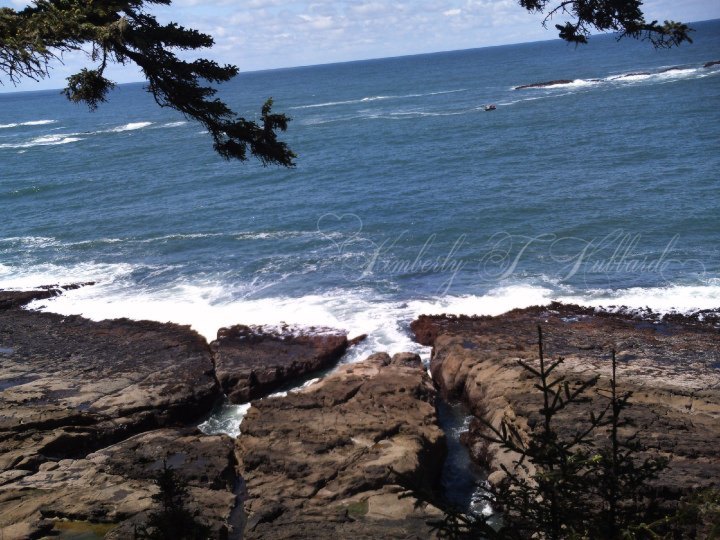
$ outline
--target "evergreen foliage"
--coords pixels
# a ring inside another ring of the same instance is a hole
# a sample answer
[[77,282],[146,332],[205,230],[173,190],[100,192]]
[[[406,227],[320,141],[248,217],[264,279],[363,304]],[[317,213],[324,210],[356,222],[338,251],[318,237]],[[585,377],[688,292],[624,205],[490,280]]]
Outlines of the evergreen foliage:
[[158,473],[155,480],[159,490],[158,494],[153,495],[153,499],[160,508],[149,515],[145,524],[135,531],[135,540],[205,540],[210,537],[210,528],[198,521],[195,514],[186,508],[185,501],[188,495],[188,484],[163,460],[163,467]]
[[249,154],[259,159],[264,165],[273,164],[291,167],[296,156],[285,143],[278,140],[277,132],[286,130],[290,119],[286,115],[271,113],[272,100],[268,99],[262,107],[260,122],[250,121],[236,115],[224,102],[215,97],[217,91],[211,84],[226,82],[238,73],[238,67],[220,64],[208,59],[182,60],[173,51],[185,51],[211,47],[214,42],[211,36],[171,23],[162,25],[145,8],[154,4],[170,5],[171,0],[36,0],[34,4],[19,11],[9,8],[0,8],[0,70],[14,83],[25,77],[36,80],[46,77],[53,62],[62,60],[62,54],[71,51],[85,51],[96,65],[69,77],[64,93],[72,102],[84,102],[93,110],[103,101],[115,84],[103,75],[109,63],[134,63],[141,68],[148,82],[148,88],[159,105],[172,108],[200,122],[212,137],[215,150],[226,159],[248,160]]
[[[33,4],[19,11],[6,7],[0,8],[0,70],[14,84],[25,77],[36,80],[46,77],[53,62],[62,61],[63,52],[85,51],[95,65],[69,77],[64,93],[71,101],[86,103],[92,111],[105,100],[114,83],[104,76],[108,63],[133,63],[140,67],[148,82],[148,88],[159,105],[173,108],[203,124],[212,138],[215,150],[224,158],[245,161],[252,155],[264,163],[292,167],[296,156],[286,144],[278,139],[278,133],[287,130],[289,116],[271,112],[272,100],[268,99],[262,107],[259,123],[240,117],[218,98],[213,84],[228,81],[239,72],[234,65],[220,65],[209,59],[182,60],[172,51],[190,51],[211,47],[214,42],[211,36],[173,23],[162,24],[147,10],[153,5],[170,5],[172,0],[35,0]],[[557,26],[561,38],[573,43],[586,43],[591,30],[620,32],[621,36],[648,39],[657,47],[668,47],[691,41],[687,25],[671,21],[661,24],[645,21],[639,0],[564,0],[557,4],[548,0],[519,0],[519,4],[528,11],[546,13],[544,25],[557,15],[570,16],[571,21]]]
[[531,12],[546,13],[543,26],[558,15],[572,19],[562,24],[556,24],[561,39],[578,44],[586,44],[593,29],[600,32],[612,31],[620,33],[620,37],[649,40],[656,47],[667,48],[679,45],[684,42],[692,42],[690,35],[691,30],[686,24],[666,20],[662,25],[655,20],[647,23],[641,10],[642,0],[563,0],[559,2],[548,0],[519,0],[521,6]]
[[[557,426],[557,416],[562,410],[588,403],[587,392],[598,385],[598,376],[582,382],[571,383],[565,376],[553,373],[565,359],[548,361],[545,357],[541,330],[538,326],[539,368],[519,359],[519,365],[536,379],[535,386],[542,398],[538,425],[526,437],[510,422],[504,418],[497,427],[487,419],[481,419],[486,429],[485,439],[516,456],[511,467],[501,466],[506,476],[498,485],[490,487],[486,498],[502,515],[498,525],[485,518],[452,511],[434,525],[441,538],[529,539],[540,538],[548,540],[577,539],[617,540],[661,537],[661,532],[669,530],[672,520],[658,511],[654,503],[650,483],[667,464],[665,459],[642,456],[647,450],[638,439],[637,432],[628,438],[620,437],[620,428],[629,425],[622,413],[630,406],[630,393],[617,393],[615,354],[613,350],[610,388],[596,391],[607,400],[599,412],[589,411],[586,424],[569,433]],[[607,431],[607,444],[598,443],[598,437]]]

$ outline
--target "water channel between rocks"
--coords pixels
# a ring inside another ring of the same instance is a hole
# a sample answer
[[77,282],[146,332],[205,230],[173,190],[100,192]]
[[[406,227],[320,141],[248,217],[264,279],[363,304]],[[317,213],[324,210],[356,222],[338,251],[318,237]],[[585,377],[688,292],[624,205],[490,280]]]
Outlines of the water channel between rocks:
[[[490,509],[483,499],[485,474],[470,458],[468,450],[460,441],[461,434],[467,430],[472,417],[464,403],[445,401],[438,393],[437,404],[438,425],[446,435],[447,454],[441,473],[439,488],[441,498],[450,506],[472,514],[488,513]],[[242,433],[241,424],[252,404],[248,403],[236,405],[226,400],[219,404],[207,419],[198,428],[206,434],[216,434],[223,433],[236,438]],[[297,392],[312,385],[333,371],[332,367],[288,385],[267,397],[283,396],[290,392]],[[426,369],[430,364],[426,354],[422,356]],[[345,357],[339,364],[348,363]]]

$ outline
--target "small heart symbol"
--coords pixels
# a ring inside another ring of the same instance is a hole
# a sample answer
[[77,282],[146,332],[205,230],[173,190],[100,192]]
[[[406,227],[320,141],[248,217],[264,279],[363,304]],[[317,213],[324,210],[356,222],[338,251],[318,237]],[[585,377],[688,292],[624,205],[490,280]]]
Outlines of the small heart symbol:
[[348,213],[340,215],[333,213],[327,213],[319,217],[317,224],[317,230],[320,235],[328,239],[337,247],[339,251],[342,251],[342,246],[360,234],[362,230],[363,226],[361,218],[355,214]]

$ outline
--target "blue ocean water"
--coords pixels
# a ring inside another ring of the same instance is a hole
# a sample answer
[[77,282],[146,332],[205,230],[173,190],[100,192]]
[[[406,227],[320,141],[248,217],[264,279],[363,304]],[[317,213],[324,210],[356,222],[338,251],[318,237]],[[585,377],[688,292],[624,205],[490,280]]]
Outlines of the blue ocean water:
[[[265,98],[273,96],[276,109],[294,117],[285,138],[299,155],[297,167],[290,170],[224,161],[215,154],[202,127],[171,110],[159,108],[141,84],[120,85],[94,114],[69,103],[56,91],[0,93],[0,287],[24,287],[92,280],[98,285],[69,292],[35,307],[98,318],[125,316],[191,324],[211,339],[219,326],[236,323],[327,325],[370,336],[349,360],[377,350],[425,350],[410,341],[406,326],[420,312],[493,313],[556,299],[603,306],[622,305],[679,311],[720,308],[720,177],[720,65],[703,66],[720,58],[720,20],[696,23],[695,43],[672,50],[655,50],[647,43],[602,36],[579,48],[556,41],[242,74],[222,89],[222,97],[245,116],[255,118]],[[566,83],[516,91],[515,86],[564,78]]]

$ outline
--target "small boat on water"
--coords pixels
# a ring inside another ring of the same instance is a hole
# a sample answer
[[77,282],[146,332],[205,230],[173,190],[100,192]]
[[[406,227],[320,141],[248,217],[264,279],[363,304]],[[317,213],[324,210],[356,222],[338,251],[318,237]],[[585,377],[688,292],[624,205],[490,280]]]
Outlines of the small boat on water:
[[487,111],[491,111],[496,110],[496,105],[494,104],[486,104],[488,105],[484,105],[484,110]]

